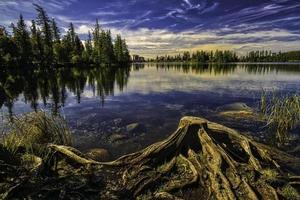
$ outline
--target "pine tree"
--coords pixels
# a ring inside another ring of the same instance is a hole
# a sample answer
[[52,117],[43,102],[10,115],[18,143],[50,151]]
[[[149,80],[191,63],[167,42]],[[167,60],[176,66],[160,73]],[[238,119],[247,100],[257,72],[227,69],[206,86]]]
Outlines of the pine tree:
[[43,42],[42,40],[41,31],[38,29],[37,29],[35,20],[32,20],[31,31],[31,42],[33,54],[33,58],[35,62],[39,62],[44,56]]
[[99,24],[98,20],[97,18],[96,22],[93,32],[93,37],[94,47],[93,58],[94,62],[99,64],[101,61],[101,41],[100,36],[101,32],[101,28]]
[[84,47],[78,35],[75,35],[75,42],[74,47],[75,55],[77,55],[81,57],[82,55],[82,53],[84,49]]
[[54,18],[52,18],[52,22],[51,26],[52,28],[52,32],[55,42],[60,42],[60,32],[58,27],[57,26],[56,22]]
[[37,26],[38,24],[41,28],[41,32],[42,34],[43,44],[45,57],[45,61],[52,62],[53,56],[53,36],[49,18],[45,10],[40,6],[36,4],[33,4],[38,14],[37,17]]
[[120,35],[117,35],[114,46],[114,55],[117,63],[121,63],[123,60],[123,51],[122,46],[123,48],[122,42],[123,44],[122,39]]
[[[125,40],[123,40],[119,34],[113,43],[110,30],[102,30],[97,19],[92,34],[89,31],[87,40],[84,46],[75,30],[74,26],[71,22],[67,33],[61,40],[59,29],[54,18],[50,20],[45,10],[40,6],[36,4],[33,4],[37,12],[37,16],[36,20],[32,20],[32,24],[30,28],[31,34],[28,30],[21,14],[17,26],[12,25],[13,33],[13,37],[8,36],[4,29],[0,27],[1,46],[0,47],[1,62],[5,62],[8,60],[16,60],[29,62],[31,61],[36,62],[57,63],[81,62],[81,61],[98,63],[99,64],[106,64],[130,62],[130,57],[128,48]],[[9,48],[15,44],[15,48],[11,48]],[[168,60],[172,59],[168,57]]]
[[60,50],[58,54],[59,56],[58,55],[59,59],[58,57],[59,62],[63,63],[67,63],[70,62],[72,54],[71,55],[73,48],[72,50],[72,45],[70,41],[71,41],[70,35],[68,32],[63,38],[61,44],[61,49],[58,50]]
[[126,39],[122,40],[122,60],[123,58],[122,62],[125,63],[129,63],[130,61],[130,56],[129,51],[125,40]]
[[54,38],[53,46],[53,50],[55,62],[61,62],[63,60],[62,57],[64,53],[61,51],[63,51],[60,39],[60,32],[58,27],[57,26],[56,22],[54,18],[52,18],[51,25],[53,38]]
[[117,35],[116,40],[115,38],[114,51],[114,56],[117,63],[126,63],[130,62],[130,57],[128,48],[125,40],[122,39],[120,35]]
[[32,49],[30,40],[29,33],[27,30],[27,27],[25,23],[22,15],[20,15],[20,17],[17,23],[17,26],[12,25],[13,29],[13,39],[15,42],[18,48],[19,58],[21,63],[27,62],[27,63],[32,61]]
[[87,62],[91,62],[92,55],[93,51],[92,41],[92,37],[90,31],[88,31],[88,38],[85,44],[85,61]]
[[75,38],[76,36],[74,27],[73,23],[70,23],[69,30],[69,32],[68,32],[70,36],[70,42],[73,48],[75,45]]
[[108,57],[109,63],[113,63],[114,61],[114,52],[113,45],[112,41],[111,32],[109,29],[106,33],[107,49],[106,49]]
[[0,63],[4,65],[4,64],[13,62],[14,60],[17,56],[17,50],[16,52],[17,47],[13,40],[9,36],[6,31],[4,27],[0,27]]

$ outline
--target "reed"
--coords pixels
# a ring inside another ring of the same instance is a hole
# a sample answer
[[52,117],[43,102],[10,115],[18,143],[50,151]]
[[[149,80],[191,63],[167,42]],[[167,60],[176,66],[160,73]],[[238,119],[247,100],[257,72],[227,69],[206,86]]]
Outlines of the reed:
[[282,96],[278,95],[274,92],[269,96],[264,90],[261,95],[260,104],[260,111],[264,120],[266,121],[268,129],[271,133],[275,134],[276,140],[281,144],[285,143],[289,138],[289,132],[294,129],[299,125],[300,121],[300,96],[297,94]]
[[38,112],[34,112],[17,117],[13,117],[9,125],[10,129],[8,133],[4,137],[2,142],[4,147],[8,150],[13,154],[15,154],[19,152],[23,153],[27,153],[37,155],[43,157],[47,157],[49,153],[47,150],[47,144],[50,143],[65,145],[72,145],[72,140],[70,131],[65,121],[62,117],[58,116],[54,116],[49,114],[45,112],[40,111]]

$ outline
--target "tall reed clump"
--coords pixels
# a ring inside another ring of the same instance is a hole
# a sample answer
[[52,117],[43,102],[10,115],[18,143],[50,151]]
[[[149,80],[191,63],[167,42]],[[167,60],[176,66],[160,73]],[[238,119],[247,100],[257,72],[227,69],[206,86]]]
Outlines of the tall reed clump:
[[51,143],[65,145],[72,145],[71,133],[65,121],[62,117],[58,116],[54,116],[49,114],[45,112],[40,111],[38,112],[34,112],[17,117],[13,118],[9,125],[10,129],[8,133],[4,137],[3,142],[3,146],[13,154],[23,153],[33,154],[39,156],[43,158],[47,157],[49,153],[47,146],[48,143]]
[[300,123],[300,95],[296,94],[284,96],[276,95],[274,91],[271,95],[267,95],[267,94],[264,90],[261,95],[260,106],[260,110],[262,114],[263,119],[267,121],[267,126],[270,132],[275,134],[278,143],[281,144],[285,143],[289,138],[289,132],[297,127]]

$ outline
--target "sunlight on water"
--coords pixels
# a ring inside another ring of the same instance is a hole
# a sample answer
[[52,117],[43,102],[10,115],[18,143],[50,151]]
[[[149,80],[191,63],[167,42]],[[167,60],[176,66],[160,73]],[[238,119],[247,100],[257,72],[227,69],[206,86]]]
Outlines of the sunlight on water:
[[239,130],[246,129],[251,132],[255,130],[256,126],[246,125],[241,126],[230,124],[233,122],[216,117],[217,107],[236,102],[242,102],[253,107],[257,107],[262,89],[271,91],[276,90],[282,93],[292,93],[300,91],[300,65],[246,65],[242,64],[210,65],[205,66],[177,64],[140,64],[125,68],[61,68],[54,70],[36,71],[32,72],[24,71],[6,71],[1,80],[6,87],[4,91],[0,91],[1,103],[1,113],[5,116],[30,112],[34,110],[42,109],[61,114],[68,122],[76,139],[76,146],[80,149],[87,149],[92,147],[107,146],[117,157],[120,153],[114,145],[108,147],[107,138],[116,133],[123,132],[129,123],[139,123],[145,127],[145,135],[139,135],[131,140],[132,144],[128,145],[128,149],[123,152],[132,152],[163,138],[174,130],[182,116],[190,115],[202,117],[231,126]]
[[[195,93],[198,91],[238,97],[247,97],[255,95],[263,89],[270,90],[276,90],[284,92],[295,92],[300,91],[300,65],[253,65],[237,64],[215,65],[200,65],[174,64],[142,64],[131,66],[131,68],[111,69],[85,69],[75,68],[59,69],[54,72],[45,71],[36,73],[34,76],[19,71],[7,72],[7,78],[14,76],[17,77],[1,95],[1,111],[4,112],[19,113],[28,112],[33,109],[41,108],[58,110],[63,107],[75,106],[79,103],[94,103],[94,107],[102,107],[105,101],[118,105],[117,96],[125,96],[128,98],[137,94],[144,95],[149,94],[168,97],[168,93],[173,92]],[[3,81],[7,81],[4,77]]]

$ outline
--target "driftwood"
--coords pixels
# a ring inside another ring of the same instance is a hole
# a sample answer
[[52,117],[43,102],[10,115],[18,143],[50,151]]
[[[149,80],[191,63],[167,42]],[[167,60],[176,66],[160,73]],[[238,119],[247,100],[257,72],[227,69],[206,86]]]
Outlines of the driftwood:
[[[252,199],[263,199],[274,200],[282,198],[280,192],[282,186],[290,182],[295,185],[299,185],[299,177],[295,176],[287,177],[280,179],[280,176],[285,176],[285,168],[282,167],[279,157],[286,160],[292,159],[289,155],[256,142],[242,135],[236,131],[216,123],[208,121],[202,118],[189,117],[185,117],[181,119],[178,129],[166,139],[160,142],[154,144],[138,152],[123,156],[115,161],[109,162],[98,162],[87,158],[77,150],[69,147],[51,144],[48,145],[54,152],[64,158],[78,164],[82,167],[103,174],[103,185],[99,191],[99,196],[103,199],[178,199],[185,199],[185,195],[191,190],[195,190],[199,193],[193,193],[193,196],[201,196],[201,199]],[[264,176],[263,171],[267,169],[278,173],[278,179],[285,180],[283,184],[275,184],[267,180]],[[293,158],[296,168],[300,166],[299,158]]]

